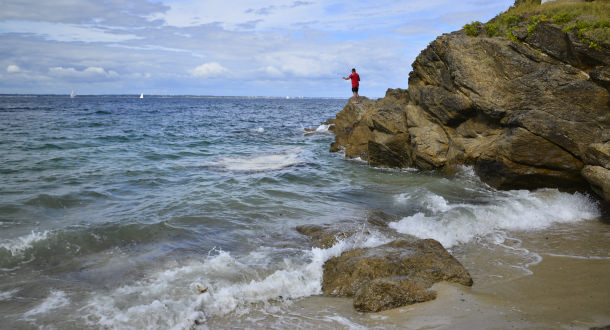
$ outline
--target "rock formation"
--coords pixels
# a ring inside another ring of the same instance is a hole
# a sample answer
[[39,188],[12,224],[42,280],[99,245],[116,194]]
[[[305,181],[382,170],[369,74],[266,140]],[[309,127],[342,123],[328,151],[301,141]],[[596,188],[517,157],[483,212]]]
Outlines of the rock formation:
[[[324,295],[353,297],[356,310],[364,312],[376,312],[434,299],[437,294],[429,288],[436,282],[447,281],[470,286],[474,283],[467,270],[436,241],[432,239],[419,239],[403,236],[391,242],[374,248],[361,248],[348,251],[337,257],[329,259],[324,266],[322,288]],[[367,218],[366,226],[358,228],[357,224],[347,222],[324,226],[308,225],[296,227],[299,232],[313,238],[315,246],[328,248],[336,243],[338,239],[345,239],[359,233],[367,235],[371,232],[365,228],[369,227],[376,231],[387,230],[386,220],[388,216],[376,214]]]
[[436,298],[435,293],[429,289],[435,282],[444,281],[454,282],[469,286],[473,283],[469,274],[458,261],[445,250],[440,243],[432,239],[410,241],[406,240],[396,240],[384,245],[375,248],[357,249],[346,252],[340,256],[329,260],[325,263],[322,287],[324,294],[334,296],[345,296],[354,298],[354,306],[358,311],[369,312],[376,312],[419,302],[427,301]]
[[473,37],[457,32],[440,36],[421,52],[413,64],[413,70],[410,74],[408,90],[389,89],[385,97],[375,101],[364,99],[358,104],[349,103],[335,118],[335,138],[330,151],[345,150],[346,157],[359,157],[374,166],[415,167],[426,170],[445,168],[453,164],[471,164],[484,182],[502,189],[552,187],[571,190],[591,189],[610,202],[610,45],[592,48],[585,44],[573,33],[564,32],[560,27],[547,22],[541,22],[531,31],[518,36],[521,41],[512,41],[505,38]]

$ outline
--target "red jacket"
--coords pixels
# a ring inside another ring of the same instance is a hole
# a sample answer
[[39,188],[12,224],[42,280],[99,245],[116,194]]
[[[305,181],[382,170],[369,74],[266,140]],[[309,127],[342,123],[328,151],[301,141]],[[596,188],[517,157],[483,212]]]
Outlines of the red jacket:
[[353,87],[359,87],[359,83],[360,79],[359,75],[355,72],[354,72],[347,78],[351,78],[352,86]]

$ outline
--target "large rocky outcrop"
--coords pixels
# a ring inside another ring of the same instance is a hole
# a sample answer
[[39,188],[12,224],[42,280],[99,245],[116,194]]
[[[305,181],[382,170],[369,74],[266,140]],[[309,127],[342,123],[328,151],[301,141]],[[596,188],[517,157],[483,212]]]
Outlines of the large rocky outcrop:
[[452,164],[470,164],[484,181],[499,188],[522,188],[555,187],[567,189],[592,189],[610,201],[610,92],[610,46],[602,45],[601,49],[590,48],[574,34],[565,32],[559,27],[547,22],[540,22],[530,34],[523,34],[519,43],[504,38],[470,37],[461,32],[442,35],[421,52],[413,64],[408,90],[388,90],[385,97],[376,101],[365,100],[359,104],[349,104],[335,117],[336,142],[330,147],[333,151],[344,149],[347,157],[359,157],[373,165],[395,167],[417,167],[423,169],[440,169]]

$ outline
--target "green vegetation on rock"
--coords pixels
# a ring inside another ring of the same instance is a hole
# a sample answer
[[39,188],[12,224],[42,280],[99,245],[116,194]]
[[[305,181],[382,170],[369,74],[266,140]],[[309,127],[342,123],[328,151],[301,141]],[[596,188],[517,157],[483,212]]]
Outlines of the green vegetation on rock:
[[539,0],[526,0],[510,8],[505,12],[498,15],[487,23],[474,22],[464,25],[464,32],[470,36],[478,36],[480,32],[479,26],[484,25],[487,37],[505,37],[515,41],[520,40],[519,35],[526,36],[532,33],[539,23],[545,21],[561,26],[565,32],[574,32],[580,39],[593,48],[610,47],[610,0],[599,0],[583,2],[552,2],[541,5]]
[[479,34],[479,28],[481,25],[482,24],[478,21],[474,21],[472,22],[463,26],[463,27],[466,34],[470,36],[478,36]]

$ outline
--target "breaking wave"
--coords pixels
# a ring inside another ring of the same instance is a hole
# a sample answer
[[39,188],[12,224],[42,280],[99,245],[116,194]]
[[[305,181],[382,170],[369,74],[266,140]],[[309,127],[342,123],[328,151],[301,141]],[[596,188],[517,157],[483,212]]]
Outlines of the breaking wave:
[[420,197],[413,194],[401,194],[396,197],[397,203],[418,203],[423,210],[396,222],[390,223],[390,227],[400,232],[422,238],[433,238],[442,243],[445,248],[468,242],[475,238],[500,232],[506,230],[537,230],[547,228],[555,223],[568,223],[599,218],[601,214],[596,202],[587,196],[580,193],[569,194],[560,192],[555,189],[543,189],[533,192],[522,190],[499,192],[489,202],[479,204],[471,203],[451,203],[442,196],[429,192]]
[[91,325],[106,327],[133,328],[189,328],[196,324],[202,324],[211,317],[225,315],[232,312],[241,315],[249,312],[253,306],[263,307],[276,301],[285,301],[320,294],[324,264],[327,260],[355,247],[372,247],[387,243],[387,238],[376,235],[355,236],[340,242],[327,249],[314,248],[303,251],[299,258],[286,258],[275,270],[267,271],[248,263],[254,259],[254,263],[266,258],[268,252],[263,249],[253,252],[245,258],[239,259],[224,251],[217,251],[202,262],[196,261],[184,266],[169,269],[155,274],[148,279],[118,288],[111,292],[92,296],[84,308],[85,317]]

